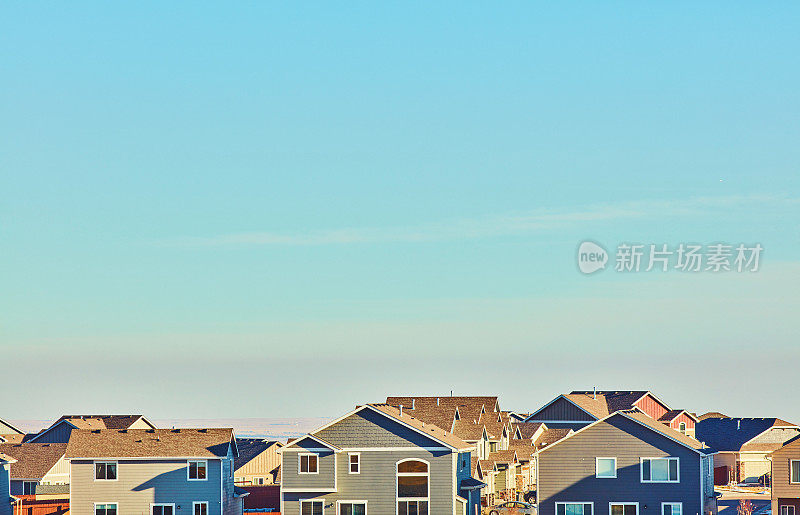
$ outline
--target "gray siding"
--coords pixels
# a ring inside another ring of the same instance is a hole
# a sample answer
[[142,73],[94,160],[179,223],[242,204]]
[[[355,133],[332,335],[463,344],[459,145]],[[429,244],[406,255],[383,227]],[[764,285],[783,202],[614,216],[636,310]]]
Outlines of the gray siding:
[[[335,489],[335,474],[337,457],[331,450],[312,450],[302,447],[293,446],[284,450],[282,455],[281,476],[281,487],[286,488]],[[299,474],[299,455],[305,453],[310,453],[318,455],[318,474]]]
[[63,420],[61,423],[36,437],[35,442],[40,443],[68,443],[71,433],[74,428]]
[[[349,474],[346,464],[347,452],[341,453],[337,476],[338,492],[312,493],[283,492],[283,515],[299,515],[299,500],[317,498],[325,500],[324,515],[337,515],[336,502],[340,500],[367,500],[369,515],[394,515],[396,511],[396,465],[398,461],[409,458],[420,458],[430,463],[429,494],[430,498],[429,513],[433,515],[453,514],[455,500],[454,495],[455,489],[453,469],[454,465],[454,454],[447,451],[361,451],[361,474]],[[285,475],[283,488],[288,487]]]
[[12,515],[9,493],[10,485],[10,469],[9,471],[10,464],[0,463],[0,515]]
[[209,501],[209,515],[222,515],[221,489],[226,481],[230,482],[227,476],[221,476],[221,459],[208,459],[208,479],[204,481],[187,481],[187,460],[164,460],[127,460],[118,462],[118,481],[94,481],[94,462],[86,460],[72,460],[71,465],[71,478],[70,511],[71,515],[94,515],[93,505],[97,502],[114,502],[118,503],[120,513],[128,515],[150,514],[150,503],[173,503],[182,507],[177,513],[191,513],[192,501]]
[[577,407],[571,402],[563,398],[559,399],[535,413],[529,419],[529,421],[547,421],[551,420],[566,421],[595,421],[594,417]]
[[[609,515],[609,502],[640,502],[640,515],[661,515],[661,502],[682,502],[684,515],[694,515],[703,512],[702,500],[704,487],[701,483],[701,458],[699,454],[647,428],[622,416],[614,416],[566,440],[539,454],[539,479],[538,490],[540,515],[555,515],[555,502],[594,502],[594,515]],[[642,483],[640,479],[640,461],[641,457],[679,457],[679,483]],[[596,457],[617,457],[617,479],[599,479],[595,477]]]
[[314,435],[338,447],[407,447],[411,446],[430,447],[441,447],[441,444],[382,415],[367,409],[359,412],[321,431],[314,433]]

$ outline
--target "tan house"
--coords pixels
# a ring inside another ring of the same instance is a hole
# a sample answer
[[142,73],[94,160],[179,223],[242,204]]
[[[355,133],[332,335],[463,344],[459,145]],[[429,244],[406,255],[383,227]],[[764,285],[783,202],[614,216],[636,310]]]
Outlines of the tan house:
[[0,444],[0,452],[17,460],[11,470],[11,476],[10,491],[12,496],[34,496],[38,499],[51,499],[68,498],[70,481],[69,474],[69,465],[65,458],[66,444],[46,444],[29,442],[14,444],[8,443]]
[[260,486],[280,483],[280,455],[277,451],[283,446],[282,442],[257,438],[237,438],[236,443],[240,454],[235,460],[234,480],[237,486]]
[[800,515],[800,436],[780,446],[781,447],[770,454],[772,485],[771,493],[772,515]]

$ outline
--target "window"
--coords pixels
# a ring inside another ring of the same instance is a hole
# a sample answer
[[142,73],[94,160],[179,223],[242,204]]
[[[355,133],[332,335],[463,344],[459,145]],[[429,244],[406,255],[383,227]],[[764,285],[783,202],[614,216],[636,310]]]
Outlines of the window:
[[367,511],[367,501],[341,501],[339,504],[339,510],[338,515],[366,515]]
[[151,515],[174,515],[174,504],[151,504]]
[[429,477],[429,467],[427,462],[420,460],[408,459],[397,462],[397,483],[398,515],[428,515]]
[[610,510],[609,511],[610,515],[638,515],[638,503],[610,503],[609,506]]
[[556,515],[592,515],[593,511],[593,503],[570,503],[556,502]]
[[682,503],[662,503],[662,515],[682,515]]
[[323,508],[324,500],[312,500],[308,501],[300,501],[300,515],[323,515]]
[[253,478],[253,483],[257,485],[264,485],[264,478],[262,477],[255,477],[257,478]]
[[360,453],[348,453],[349,465],[349,474],[360,474]]
[[193,515],[208,515],[208,502],[202,501],[204,502],[193,502]]
[[207,480],[207,461],[203,460],[189,460],[187,472],[188,476],[188,480]]
[[607,457],[597,457],[596,460],[596,478],[616,478],[617,476],[616,457],[605,458]]
[[299,474],[318,474],[318,455],[314,454],[299,454]]
[[95,480],[109,480],[109,481],[117,479],[117,462],[95,462]]
[[780,507],[780,515],[795,515],[795,507],[792,505],[785,505]]
[[641,463],[641,482],[679,482],[679,458],[642,458]]
[[95,515],[117,515],[118,511],[117,510],[117,503],[105,503],[103,504],[95,504]]
[[790,483],[800,483],[800,460],[790,460]]
[[37,483],[36,481],[23,481],[23,495],[35,495],[35,494]]
[[497,442],[490,442],[489,446],[490,448],[490,452],[497,452]]

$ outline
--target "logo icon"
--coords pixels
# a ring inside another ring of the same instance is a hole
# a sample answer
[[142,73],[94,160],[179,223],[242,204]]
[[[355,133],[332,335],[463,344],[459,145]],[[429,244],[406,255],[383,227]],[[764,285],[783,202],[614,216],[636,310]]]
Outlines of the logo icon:
[[578,248],[578,267],[581,272],[585,274],[591,274],[600,270],[604,269],[608,261],[608,254],[604,248],[594,242],[588,241],[583,241]]

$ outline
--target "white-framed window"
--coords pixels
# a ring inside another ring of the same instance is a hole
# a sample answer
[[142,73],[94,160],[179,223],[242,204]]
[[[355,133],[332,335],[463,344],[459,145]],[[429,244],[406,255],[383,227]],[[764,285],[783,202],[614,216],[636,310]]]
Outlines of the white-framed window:
[[95,515],[118,515],[118,507],[117,503],[94,503],[94,511]]
[[152,503],[150,515],[175,515],[175,503]]
[[35,495],[37,483],[39,482],[35,481],[22,481],[23,489],[22,495]]
[[95,480],[102,481],[114,481],[118,479],[117,470],[118,466],[117,462],[105,462],[100,461],[94,462],[95,474]]
[[593,515],[593,502],[556,502],[556,515]]
[[678,502],[665,502],[661,504],[662,508],[662,515],[682,515],[682,503]]
[[609,505],[609,515],[638,515],[639,507],[638,502],[610,502]]
[[666,458],[641,458],[640,469],[642,483],[676,483],[680,481],[679,472],[679,458],[675,457],[668,457]]
[[687,426],[685,422],[680,422],[679,425],[679,431],[684,434],[686,433]]
[[616,457],[596,457],[596,478],[617,478],[617,461]]
[[298,470],[299,474],[318,474],[319,470],[318,463],[319,457],[317,454],[309,453],[300,453],[298,456],[299,463],[298,464]]
[[208,515],[208,507],[209,503],[206,501],[194,501],[193,504],[193,511],[192,515]]
[[784,506],[780,506],[780,515],[795,515],[795,507],[792,505],[782,505]]
[[419,459],[405,459],[397,462],[397,482],[396,486],[397,498],[397,515],[428,515],[429,497],[429,462]]
[[315,499],[313,500],[300,500],[300,515],[323,515],[324,499]]
[[263,477],[254,477],[252,482],[253,482],[254,485],[264,485],[265,483],[265,481]]
[[337,502],[338,508],[337,515],[367,515],[367,501],[358,501],[345,500]]
[[790,460],[790,483],[800,483],[800,460]]
[[349,471],[350,474],[360,474],[360,453],[348,453]]
[[207,468],[208,470],[208,465],[206,460],[187,460],[187,479],[191,481],[204,481],[208,479]]

